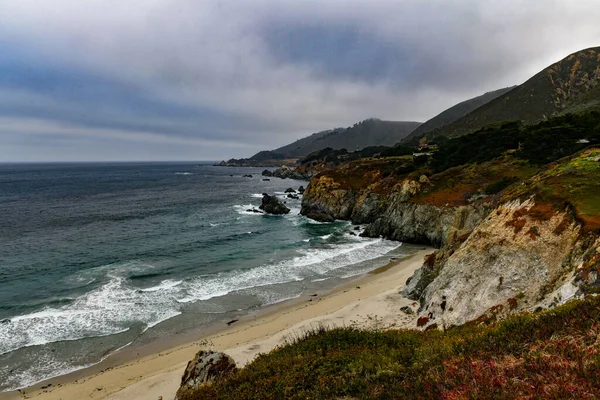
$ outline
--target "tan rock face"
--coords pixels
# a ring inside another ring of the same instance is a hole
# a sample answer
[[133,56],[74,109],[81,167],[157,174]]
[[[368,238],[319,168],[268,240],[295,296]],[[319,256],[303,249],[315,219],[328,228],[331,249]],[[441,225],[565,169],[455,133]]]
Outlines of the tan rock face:
[[223,353],[212,351],[205,351],[203,350],[198,352],[194,358],[189,362],[182,377],[180,388],[176,396],[176,400],[180,397],[180,392],[196,388],[204,384],[209,384],[217,380],[221,379],[237,370],[235,362],[231,357]]
[[319,221],[331,221],[335,219],[350,219],[355,203],[356,194],[353,190],[341,188],[341,185],[329,176],[320,176],[313,179],[308,186],[304,194],[302,205],[302,214]]
[[472,231],[489,212],[489,207],[484,205],[439,207],[427,204],[415,204],[408,201],[419,193],[424,184],[408,179],[398,182],[389,190],[384,192],[380,191],[380,181],[359,189],[352,189],[345,187],[329,176],[323,175],[313,178],[304,195],[301,213],[311,218],[322,221],[331,221],[335,219],[351,220],[355,223],[371,223],[364,234],[373,237],[381,236],[394,240],[431,244],[435,246],[441,246],[454,236],[460,236]]
[[497,208],[478,226],[468,238],[446,261],[439,274],[425,290],[422,305],[421,316],[428,318],[427,325],[436,323],[438,327],[457,325],[491,314],[497,314],[533,308],[548,297],[572,275],[573,269],[571,257],[574,246],[580,236],[580,227],[566,212],[540,218],[535,212],[536,204],[531,200],[524,202],[514,201]]

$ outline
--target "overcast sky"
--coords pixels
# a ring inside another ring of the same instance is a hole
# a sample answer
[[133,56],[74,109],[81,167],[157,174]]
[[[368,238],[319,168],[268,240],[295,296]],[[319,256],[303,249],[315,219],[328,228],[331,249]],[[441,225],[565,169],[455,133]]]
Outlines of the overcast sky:
[[171,160],[213,160],[250,156],[259,150],[275,148],[314,132],[340,126],[344,127],[369,117],[393,120],[424,121],[456,103],[491,90],[520,83],[548,65],[579,49],[600,45],[600,0],[349,0],[345,1],[223,0],[0,0],[0,162],[26,161]]

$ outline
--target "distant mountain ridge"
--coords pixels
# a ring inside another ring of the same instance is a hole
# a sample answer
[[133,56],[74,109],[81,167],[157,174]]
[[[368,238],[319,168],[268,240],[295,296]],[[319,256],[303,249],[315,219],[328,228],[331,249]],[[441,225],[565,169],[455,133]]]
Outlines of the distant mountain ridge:
[[[349,152],[371,146],[392,146],[399,142],[418,127],[422,122],[404,121],[385,121],[373,118],[359,122],[348,128],[338,128],[315,133],[307,137],[298,140],[292,143],[273,150],[272,153],[284,155],[289,158],[294,157],[301,158],[313,152],[329,147],[333,149],[339,149],[346,148]],[[251,158],[255,158],[259,153]]]
[[451,123],[473,111],[479,107],[489,102],[515,88],[517,86],[512,86],[485,93],[485,94],[463,101],[449,108],[422,124],[409,135],[405,140],[410,140],[410,138],[417,137]]
[[414,141],[422,137],[432,138],[438,136],[457,137],[474,131],[484,126],[502,122],[519,120],[526,124],[532,124],[566,112],[578,112],[593,107],[600,107],[600,47],[595,47],[576,52],[544,69],[522,84],[492,100],[453,122],[430,131],[423,131],[419,134],[410,136],[405,142]]
[[405,121],[387,121],[371,118],[357,123],[347,128],[337,128],[315,133],[274,150],[267,150],[261,151],[249,158],[233,159],[215,164],[222,166],[272,166],[295,165],[297,161],[312,153],[328,148],[335,150],[345,149],[351,152],[374,146],[382,147],[387,146],[391,147],[398,143],[421,124],[421,122]]

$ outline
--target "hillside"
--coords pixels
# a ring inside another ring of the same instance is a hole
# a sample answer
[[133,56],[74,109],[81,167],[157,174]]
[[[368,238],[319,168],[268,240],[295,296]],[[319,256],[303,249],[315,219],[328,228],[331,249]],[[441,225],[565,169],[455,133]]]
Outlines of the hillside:
[[271,152],[284,155],[290,158],[302,158],[313,152],[329,147],[335,149],[345,148],[350,151],[361,149],[370,146],[392,146],[400,141],[421,124],[420,122],[393,121],[384,121],[376,119],[367,119],[347,128],[338,128],[317,133],[296,141],[290,144],[276,149]]
[[504,88],[489,92],[479,96],[466,100],[455,105],[432,118],[421,125],[407,136],[407,141],[414,137],[419,137],[428,132],[432,131],[455,121],[473,111],[479,107],[491,101],[515,88],[515,86],[512,87]]
[[[598,205],[600,160],[600,129],[600,112],[590,111],[581,114],[560,116],[526,127],[516,123],[507,123],[442,142],[427,163],[410,156],[353,160],[317,174],[306,189],[302,203],[302,214],[321,221],[350,220],[356,224],[368,224],[363,235],[414,243],[430,244],[440,248],[411,280],[405,295],[421,303],[422,326],[459,325],[475,319],[492,317],[559,303],[565,299],[595,290],[599,287],[600,209]],[[478,302],[470,302],[471,295],[477,296]]]
[[[550,66],[515,88],[480,107],[454,122],[433,131],[419,135],[430,138],[441,136],[456,137],[477,130],[484,126],[500,122],[520,120],[527,124],[532,124],[560,114],[566,112],[575,111],[579,112],[591,107],[598,107],[600,100],[600,90],[597,86],[600,82],[600,47],[595,47],[577,52]],[[419,138],[415,135],[411,135],[412,142]]]
[[490,326],[463,326],[442,332],[437,330],[423,332],[411,330],[361,331],[350,328],[340,328],[328,331],[322,329],[305,335],[293,343],[258,357],[254,362],[217,383],[181,393],[179,400],[223,399],[509,399],[592,399],[600,396],[600,379],[597,372],[600,367],[598,332],[600,328],[600,297],[591,297],[585,300],[575,301],[550,311],[519,315]]

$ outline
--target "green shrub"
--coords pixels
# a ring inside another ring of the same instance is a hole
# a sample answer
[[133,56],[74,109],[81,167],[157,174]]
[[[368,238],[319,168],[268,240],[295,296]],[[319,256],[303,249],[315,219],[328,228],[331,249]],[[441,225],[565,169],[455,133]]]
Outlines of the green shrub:
[[489,195],[498,193],[504,189],[519,180],[515,177],[505,177],[495,182],[489,184],[485,187],[484,192],[485,193]]

